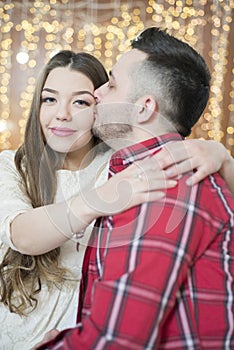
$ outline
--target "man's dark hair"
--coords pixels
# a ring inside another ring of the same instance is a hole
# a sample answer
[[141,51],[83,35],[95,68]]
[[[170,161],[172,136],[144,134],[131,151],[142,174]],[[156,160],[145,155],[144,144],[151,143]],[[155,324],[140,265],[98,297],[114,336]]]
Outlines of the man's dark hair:
[[192,126],[196,123],[206,106],[209,97],[210,77],[210,72],[204,60],[199,53],[186,43],[170,35],[164,30],[155,27],[151,27],[142,32],[132,43],[132,48],[138,49],[148,54],[147,58],[139,68],[137,74],[142,76],[145,81],[145,89],[151,79],[151,85],[150,89],[155,86],[155,91],[160,92],[156,97],[159,98],[159,112],[173,124],[181,135],[186,136],[190,134]]

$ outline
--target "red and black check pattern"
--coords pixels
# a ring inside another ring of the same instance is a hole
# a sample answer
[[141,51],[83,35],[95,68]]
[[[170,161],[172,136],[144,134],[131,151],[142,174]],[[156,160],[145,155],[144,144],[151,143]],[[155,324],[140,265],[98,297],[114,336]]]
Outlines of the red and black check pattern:
[[[121,214],[101,219],[93,235],[94,242],[86,251],[80,297],[80,309],[82,309],[82,325],[73,330],[63,332],[56,339],[40,349],[120,350],[181,349],[208,349],[213,350],[234,349],[234,201],[219,174],[214,174],[195,186],[189,187],[185,185],[186,175],[180,179],[176,188],[167,190],[165,199],[135,207]],[[120,171],[134,161],[154,153],[165,143],[179,138],[174,133],[136,145],[116,153],[110,162],[110,176]]]

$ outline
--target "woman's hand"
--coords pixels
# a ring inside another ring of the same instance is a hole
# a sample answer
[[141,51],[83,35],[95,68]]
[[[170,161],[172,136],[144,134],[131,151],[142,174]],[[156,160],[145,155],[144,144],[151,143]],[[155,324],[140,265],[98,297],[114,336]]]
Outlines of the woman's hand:
[[189,185],[196,184],[210,174],[219,171],[221,175],[227,183],[231,190],[233,185],[234,173],[232,173],[232,178],[229,179],[230,170],[234,171],[234,159],[229,154],[224,146],[219,142],[208,140],[189,139],[184,141],[174,142],[167,143],[163,149],[154,156],[156,161],[160,164],[161,169],[166,170],[165,174],[167,178],[172,178],[192,170],[196,170],[192,176],[188,178],[187,183]]
[[87,206],[93,210],[93,215],[95,212],[97,217],[100,216],[113,215],[145,202],[153,201],[161,199],[165,196],[165,192],[167,188],[175,187],[178,182],[174,179],[166,179],[165,172],[160,169],[160,164],[153,160],[154,157],[149,157],[142,160],[135,162],[127,168],[111,177],[105,184],[91,191],[87,192],[81,194],[84,202]]

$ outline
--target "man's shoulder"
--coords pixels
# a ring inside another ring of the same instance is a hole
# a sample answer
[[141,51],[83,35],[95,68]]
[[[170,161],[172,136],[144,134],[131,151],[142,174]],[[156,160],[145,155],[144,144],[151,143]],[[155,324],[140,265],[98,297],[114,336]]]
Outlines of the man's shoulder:
[[231,197],[231,199],[234,203],[234,199],[226,183],[219,173],[218,172],[208,175],[208,176],[199,182],[198,186],[202,188],[210,193],[214,193],[220,198],[221,193],[224,196]]
[[224,180],[219,173],[215,173],[208,176],[204,179],[197,185],[198,189],[197,202],[199,202],[200,206],[203,210],[207,210],[208,213],[211,213],[217,217],[223,218],[223,220],[230,220],[230,215],[233,215],[234,211],[234,199],[229,189]]

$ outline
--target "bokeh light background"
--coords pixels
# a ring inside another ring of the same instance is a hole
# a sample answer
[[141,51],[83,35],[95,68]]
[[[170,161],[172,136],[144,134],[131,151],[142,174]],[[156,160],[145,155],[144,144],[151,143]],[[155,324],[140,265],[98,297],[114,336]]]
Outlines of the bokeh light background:
[[212,80],[210,97],[208,105],[202,117],[193,129],[191,137],[215,140],[222,143],[234,157],[234,0],[151,0],[147,1],[135,0],[117,0],[113,1],[95,0],[86,1],[66,0],[34,0],[10,1],[0,1],[0,151],[4,149],[15,149],[22,143],[24,132],[36,79],[41,68],[47,60],[59,50],[66,49],[89,52],[101,60],[105,67],[109,71],[120,55],[129,49],[130,41],[146,27],[155,25],[164,28],[168,28],[168,32],[185,41],[199,51],[205,58],[212,74]]

